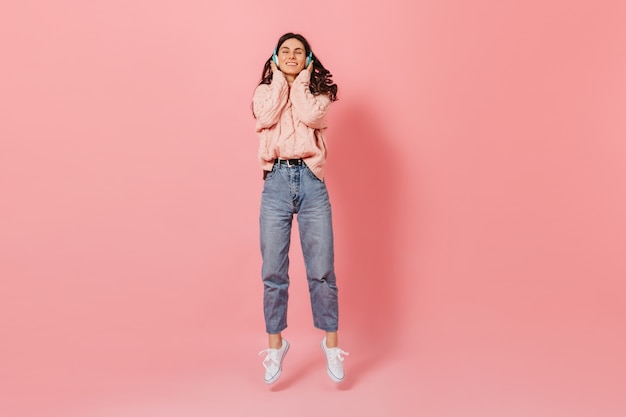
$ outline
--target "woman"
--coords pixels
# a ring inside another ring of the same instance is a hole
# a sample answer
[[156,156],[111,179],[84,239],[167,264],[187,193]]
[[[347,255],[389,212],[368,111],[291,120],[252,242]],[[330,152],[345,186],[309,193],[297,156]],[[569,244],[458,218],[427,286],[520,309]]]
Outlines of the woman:
[[287,33],[280,38],[272,56],[265,63],[261,81],[254,93],[252,107],[260,140],[259,159],[265,181],[261,200],[260,233],[262,260],[262,277],[264,285],[264,314],[270,347],[259,354],[264,354],[265,382],[270,385],[280,377],[284,358],[289,348],[289,343],[280,333],[287,327],[288,275],[288,256],[293,215],[297,217],[315,327],[326,332],[321,345],[327,361],[327,373],[334,382],[344,380],[343,355],[348,355],[338,347],[338,299],[335,273],[331,208],[324,178],[327,151],[323,132],[326,128],[325,115],[331,103],[337,99],[337,85],[332,81],[330,73],[313,53],[307,40],[299,34]]

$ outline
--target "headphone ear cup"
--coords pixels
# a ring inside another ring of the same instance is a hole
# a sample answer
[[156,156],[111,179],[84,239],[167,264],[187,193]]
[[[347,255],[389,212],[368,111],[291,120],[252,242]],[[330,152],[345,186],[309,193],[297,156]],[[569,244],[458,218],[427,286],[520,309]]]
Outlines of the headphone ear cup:
[[272,59],[276,66],[278,66],[279,65],[276,49],[274,49],[272,57]]
[[312,61],[312,51],[310,51],[307,57],[306,63],[305,67],[308,68],[309,64],[310,65]]

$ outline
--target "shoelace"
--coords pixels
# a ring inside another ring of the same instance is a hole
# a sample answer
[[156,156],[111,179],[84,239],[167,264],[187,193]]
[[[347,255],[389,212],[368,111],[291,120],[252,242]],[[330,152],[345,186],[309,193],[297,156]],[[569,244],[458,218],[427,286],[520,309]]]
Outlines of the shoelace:
[[344,359],[341,355],[349,356],[349,353],[344,351],[339,348],[326,348],[329,352],[328,356],[329,360],[329,365],[332,367],[336,367],[344,361]]
[[263,362],[263,366],[264,366],[266,370],[268,370],[270,366],[275,365],[273,366],[278,366],[279,362],[278,361],[278,349],[267,348],[259,352],[259,356],[261,356],[265,354],[266,356]]

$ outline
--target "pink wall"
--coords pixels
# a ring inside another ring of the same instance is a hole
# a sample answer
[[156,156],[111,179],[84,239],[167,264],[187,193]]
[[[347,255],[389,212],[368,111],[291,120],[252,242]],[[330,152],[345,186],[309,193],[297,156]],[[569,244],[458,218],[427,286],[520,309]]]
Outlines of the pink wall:
[[[242,389],[258,404],[272,400],[258,391],[261,371],[255,352],[264,346],[257,227],[261,183],[256,159],[257,143],[249,103],[263,64],[281,33],[294,30],[305,35],[340,87],[340,99],[330,112],[328,181],[335,217],[343,347],[353,353],[345,364],[354,381],[332,403],[350,415],[461,415],[624,415],[625,368],[626,184],[626,7],[623,1],[412,1],[370,2],[318,0],[311,9],[288,1],[96,1],[60,0],[53,2],[20,1],[0,6],[0,284],[0,405],[15,415],[50,413],[93,415],[101,404],[157,396],[152,380],[179,381],[182,374],[210,387],[211,402],[190,407],[202,415],[248,415],[244,403],[227,401]],[[316,342],[297,244],[292,263],[293,286],[289,330],[294,340]],[[282,395],[285,402],[310,398],[296,383]]]

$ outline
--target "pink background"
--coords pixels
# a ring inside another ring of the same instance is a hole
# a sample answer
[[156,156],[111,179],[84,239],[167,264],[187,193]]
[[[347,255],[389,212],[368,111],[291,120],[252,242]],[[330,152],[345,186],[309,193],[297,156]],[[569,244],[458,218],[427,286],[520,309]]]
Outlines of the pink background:
[[[255,416],[259,415],[318,416],[330,413],[349,416],[623,416],[626,412],[626,283],[626,76],[626,4],[622,1],[557,1],[437,0],[373,2],[330,0],[303,3],[282,1],[23,1],[3,2],[0,8],[0,414],[7,416]],[[328,185],[334,208],[341,315],[341,346],[349,352],[346,383],[336,388],[326,377],[317,330],[313,329],[297,239],[293,248],[289,338],[292,344],[282,379],[270,389],[263,384],[261,360],[256,355],[267,343],[262,320],[258,218],[261,184],[250,98],[275,42],[286,30],[304,33],[340,87],[340,98],[330,112]]]

